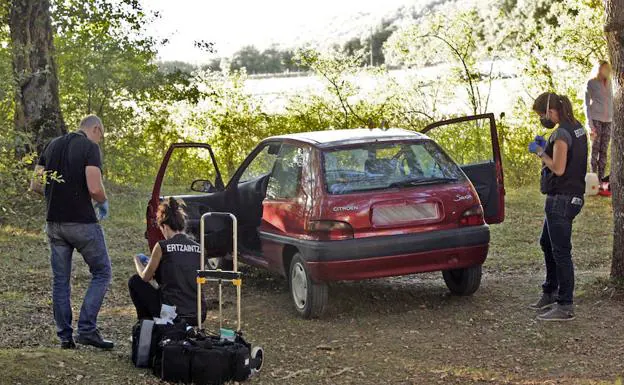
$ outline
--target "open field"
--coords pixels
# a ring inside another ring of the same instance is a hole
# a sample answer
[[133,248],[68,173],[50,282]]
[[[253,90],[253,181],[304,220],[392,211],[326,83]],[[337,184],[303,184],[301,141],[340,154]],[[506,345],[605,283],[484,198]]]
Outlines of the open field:
[[[566,324],[545,324],[535,321],[535,314],[525,306],[538,295],[543,272],[542,261],[537,241],[541,227],[543,198],[532,187],[508,192],[507,219],[504,224],[492,227],[492,244],[481,289],[471,298],[450,297],[439,273],[354,283],[340,283],[330,286],[330,304],[327,314],[321,320],[305,321],[295,317],[284,280],[253,269],[245,269],[249,276],[243,287],[244,329],[249,340],[266,348],[267,361],[263,374],[251,381],[257,384],[573,384],[620,383],[618,377],[624,374],[624,330],[621,322],[624,303],[617,293],[606,286],[611,246],[611,213],[609,199],[590,198],[575,225],[575,260],[577,268],[577,320]],[[129,338],[135,315],[125,285],[133,270],[130,254],[147,250],[143,237],[146,195],[113,187],[111,191],[112,218],[104,223],[113,264],[114,279],[100,316],[102,334],[117,341],[117,348],[109,353],[83,347],[76,351],[58,350],[52,317],[49,262],[41,222],[4,224],[0,229],[0,271],[4,272],[0,285],[0,369],[0,384],[159,384],[149,371],[134,369],[129,359]],[[89,278],[87,267],[76,254],[73,299],[76,313]]]

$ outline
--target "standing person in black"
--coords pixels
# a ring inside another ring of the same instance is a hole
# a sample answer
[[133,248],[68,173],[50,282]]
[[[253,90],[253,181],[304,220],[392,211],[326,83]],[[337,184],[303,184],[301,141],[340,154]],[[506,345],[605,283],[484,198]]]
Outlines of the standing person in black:
[[[91,114],[82,120],[78,131],[52,140],[46,147],[41,156],[35,169],[35,175],[31,183],[31,189],[45,196],[47,205],[46,230],[50,251],[50,259],[53,276],[52,296],[54,317],[62,349],[75,349],[72,324],[72,310],[70,301],[72,260],[73,251],[77,250],[88,265],[92,278],[84,298],[78,322],[77,343],[108,349],[114,348],[113,342],[103,339],[97,328],[97,317],[112,276],[110,259],[108,254],[103,231],[98,221],[107,218],[109,211],[108,200],[102,181],[102,167],[99,144],[104,136],[104,127],[99,117]],[[95,209],[91,201],[95,201]]]
[[542,286],[543,294],[539,300],[530,307],[540,311],[549,310],[537,317],[541,321],[566,321],[575,319],[573,303],[574,279],[574,269],[571,252],[572,248],[571,238],[573,221],[584,205],[585,177],[587,171],[588,145],[587,133],[582,124],[574,117],[571,102],[567,97],[553,93],[542,93],[534,102],[533,109],[540,117],[541,124],[548,129],[556,128],[547,140],[540,136],[529,144],[529,151],[536,154],[542,160],[541,192],[547,195],[545,205],[545,218],[540,243],[545,257],[546,279]]
[[[158,242],[154,247],[148,262],[144,265],[140,255],[135,256],[135,266],[138,273],[131,277],[128,284],[131,298],[135,306],[138,319],[151,319],[155,317],[159,317],[162,304],[174,306],[179,319],[183,319],[190,325],[197,325],[197,296],[196,273],[200,268],[200,245],[183,232],[186,226],[186,214],[180,202],[170,198],[158,206],[157,220],[165,239]],[[202,321],[206,316],[205,310],[206,306],[205,301],[202,297]],[[157,285],[150,284],[155,278]]]

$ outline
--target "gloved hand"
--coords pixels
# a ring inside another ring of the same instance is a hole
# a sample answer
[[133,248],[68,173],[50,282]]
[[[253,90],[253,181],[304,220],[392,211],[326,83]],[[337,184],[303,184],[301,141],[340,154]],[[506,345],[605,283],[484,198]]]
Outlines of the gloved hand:
[[137,256],[138,257],[139,257],[140,262],[144,265],[147,265],[150,259],[150,257],[142,253],[137,254]]
[[547,143],[546,139],[542,136],[541,135],[537,135],[534,140],[538,145],[544,149],[546,148]]
[[109,204],[107,200],[103,201],[105,202],[96,202],[95,207],[96,211],[96,215],[99,221],[106,219],[109,215]]
[[537,154],[539,151],[543,149],[536,141],[532,141],[534,142],[529,143],[528,147],[528,151],[531,153]]

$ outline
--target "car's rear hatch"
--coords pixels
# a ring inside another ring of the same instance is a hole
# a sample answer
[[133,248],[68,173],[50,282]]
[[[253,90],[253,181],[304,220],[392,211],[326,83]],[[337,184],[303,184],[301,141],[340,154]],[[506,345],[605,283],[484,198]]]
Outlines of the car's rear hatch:
[[480,205],[476,192],[461,170],[431,140],[402,141],[394,143],[371,143],[323,151],[324,178],[326,191],[311,218],[311,222],[322,221],[345,223],[344,227],[355,238],[423,232],[456,228],[466,223],[466,215]]
[[385,235],[404,234],[456,228],[460,226],[460,222],[464,214],[480,203],[468,180],[457,183],[450,183],[428,186],[386,190],[381,193],[376,191],[355,194],[327,196],[323,199],[313,219],[344,222],[351,226],[355,238]]

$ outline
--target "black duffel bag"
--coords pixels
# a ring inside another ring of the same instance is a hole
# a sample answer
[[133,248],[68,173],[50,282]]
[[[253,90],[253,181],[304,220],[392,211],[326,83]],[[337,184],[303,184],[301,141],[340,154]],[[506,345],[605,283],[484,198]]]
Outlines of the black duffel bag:
[[140,320],[133,326],[132,333],[132,349],[131,358],[134,365],[140,368],[152,368],[154,363],[154,358],[160,356],[160,348],[159,343],[165,338],[176,340],[183,340],[186,336],[187,323],[183,321],[172,324],[160,325],[156,324],[151,320]]
[[234,342],[221,340],[219,337],[211,336],[196,335],[181,341],[164,340],[160,343],[161,349],[160,363],[154,365],[154,372],[163,380],[171,382],[193,383],[200,385],[218,385],[230,381],[245,381],[250,377],[251,373],[250,345],[239,335]]

